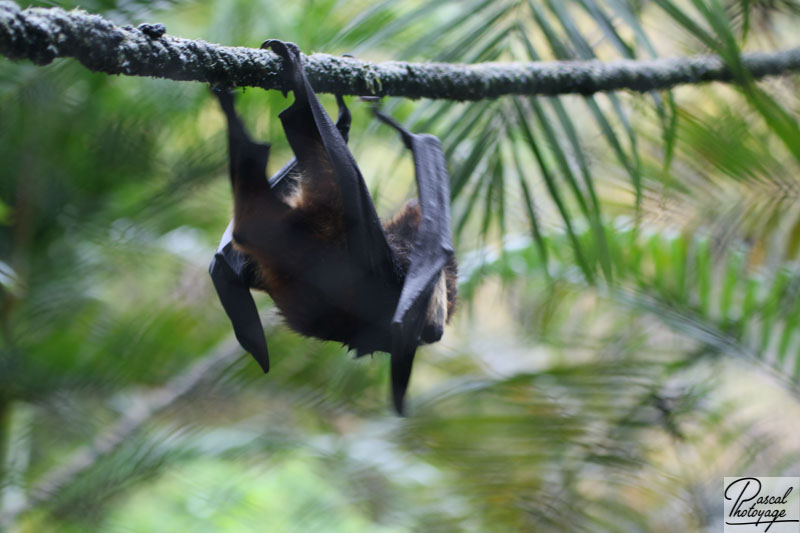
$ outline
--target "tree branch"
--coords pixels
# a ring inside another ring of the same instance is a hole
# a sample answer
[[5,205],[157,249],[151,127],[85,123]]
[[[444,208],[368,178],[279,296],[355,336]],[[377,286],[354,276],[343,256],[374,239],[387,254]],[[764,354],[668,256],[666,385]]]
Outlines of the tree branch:
[[[733,76],[720,57],[708,55],[650,60],[536,62],[532,63],[485,63],[470,65],[427,63],[386,62],[378,64],[324,54],[315,54],[306,57],[306,71],[315,90],[319,92],[359,95],[379,95],[458,100],[477,100],[513,94],[550,95],[571,93],[588,94],[624,89],[642,92],[687,84],[715,81],[733,81]],[[101,17],[78,10],[68,12],[58,8],[21,8],[13,2],[0,0],[0,54],[15,59],[28,59],[40,65],[48,64],[58,57],[74,57],[90,70],[109,73],[278,89],[286,89],[280,75],[283,61],[269,51],[239,47],[229,47],[164,35],[160,29],[145,25],[136,29],[130,26],[120,27]],[[800,71],[800,47],[773,53],[751,53],[742,56],[743,63],[754,79]]]

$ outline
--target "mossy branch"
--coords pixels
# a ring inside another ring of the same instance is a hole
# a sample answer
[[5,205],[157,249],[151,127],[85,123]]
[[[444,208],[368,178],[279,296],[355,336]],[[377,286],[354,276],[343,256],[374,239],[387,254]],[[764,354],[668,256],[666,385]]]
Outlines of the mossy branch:
[[[373,63],[323,54],[306,56],[306,70],[315,91],[329,93],[460,100],[478,100],[514,94],[532,95],[585,94],[626,89],[640,92],[711,81],[732,81],[735,77],[720,57],[708,55],[650,60],[594,61],[561,61],[557,62],[456,64],[391,62]],[[281,76],[282,62],[274,53],[265,50],[224,46],[166,35],[161,25],[116,26],[107,19],[78,10],[68,11],[58,8],[21,8],[13,2],[0,0],[0,54],[13,59],[27,59],[43,66],[60,57],[74,57],[90,70],[108,73],[277,89],[285,89]],[[778,52],[744,54],[743,64],[754,79],[800,70],[800,47]]]

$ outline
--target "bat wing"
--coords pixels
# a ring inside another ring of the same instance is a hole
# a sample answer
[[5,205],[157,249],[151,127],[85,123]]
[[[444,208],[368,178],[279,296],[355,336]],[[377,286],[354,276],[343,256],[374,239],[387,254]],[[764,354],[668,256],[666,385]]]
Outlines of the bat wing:
[[[256,306],[250,291],[252,284],[252,273],[250,263],[247,256],[234,248],[232,240],[233,221],[231,221],[209,266],[209,272],[220,301],[233,326],[235,335],[241,346],[254,357],[265,372],[269,372],[269,360],[267,344]],[[267,145],[251,142],[233,108],[233,100],[230,94],[221,90],[215,90],[223,105],[224,112],[229,115],[234,128],[231,153],[231,158],[255,158],[263,161],[265,167],[268,151]],[[297,165],[296,159],[292,159],[269,180],[269,187],[278,190],[286,186]],[[345,141],[349,138],[351,115],[341,96],[337,95],[339,111],[336,127]]]
[[410,265],[392,321],[392,341],[391,362],[393,398],[395,407],[399,413],[403,413],[403,400],[409,381],[414,357],[426,320],[431,295],[445,265],[454,253],[451,239],[449,178],[440,142],[434,135],[411,133],[391,118],[375,109],[376,116],[399,131],[406,145],[411,151],[413,156],[422,218],[410,256]]
[[246,255],[233,248],[232,238],[233,222],[231,222],[223,236],[222,241],[210,264],[209,271],[219,298],[233,326],[235,335],[241,346],[255,358],[266,374],[269,370],[269,359],[266,341],[256,305],[250,292],[251,280],[251,273]]
[[321,148],[326,160],[318,169],[308,169],[309,173],[333,170],[341,197],[347,244],[352,266],[356,292],[354,313],[366,324],[373,323],[386,312],[387,302],[395,298],[400,282],[400,278],[394,266],[392,255],[370,195],[360,171],[347,146],[345,138],[334,124],[315,94],[304,72],[299,49],[292,43],[270,40],[263,43],[262,48],[270,48],[284,60],[284,68],[295,99],[294,103],[280,114],[287,138],[299,160],[313,166],[319,159],[317,150]]
[[[339,132],[346,143],[349,139],[349,134],[351,123],[351,114],[343,99],[342,95],[337,94],[336,99],[338,107],[338,115],[336,124],[336,128]],[[291,176],[297,169],[297,159],[293,158],[269,179],[269,184],[270,188],[279,190],[287,184],[287,178]]]

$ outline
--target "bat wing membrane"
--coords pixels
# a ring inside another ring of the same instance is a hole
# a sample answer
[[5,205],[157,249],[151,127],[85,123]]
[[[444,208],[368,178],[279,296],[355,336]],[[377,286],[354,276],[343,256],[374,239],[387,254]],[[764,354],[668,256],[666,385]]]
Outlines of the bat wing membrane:
[[269,358],[267,345],[257,308],[250,292],[251,280],[251,272],[245,255],[233,248],[232,238],[233,222],[231,222],[223,236],[222,241],[210,264],[209,271],[218,296],[233,326],[235,335],[241,346],[255,358],[265,373],[269,371]]
[[[355,297],[355,314],[366,323],[374,322],[386,307],[386,300],[395,296],[400,284],[400,278],[394,266],[391,251],[365,182],[339,128],[334,124],[315,94],[303,70],[299,49],[294,44],[277,41],[266,41],[262,47],[269,47],[284,59],[295,102],[280,114],[287,138],[300,163],[312,165],[320,160],[314,150],[322,149],[327,161],[320,163],[327,168],[308,168],[308,173],[329,171],[327,166],[333,169],[341,198],[347,244],[353,270]],[[394,289],[386,290],[394,284]]]
[[399,132],[413,156],[422,217],[410,256],[410,265],[392,321],[392,337],[391,366],[393,403],[399,413],[403,413],[403,400],[410,378],[414,357],[425,323],[431,295],[445,265],[453,254],[450,230],[450,208],[449,177],[440,141],[432,135],[410,133],[392,118],[375,109],[376,116]]

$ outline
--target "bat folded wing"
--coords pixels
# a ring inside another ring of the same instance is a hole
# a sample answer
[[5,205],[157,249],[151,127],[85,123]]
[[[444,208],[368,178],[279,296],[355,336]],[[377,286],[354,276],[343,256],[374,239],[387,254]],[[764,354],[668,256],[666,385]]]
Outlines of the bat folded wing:
[[[241,346],[253,356],[266,373],[269,369],[268,348],[256,306],[250,292],[252,278],[247,256],[233,248],[232,237],[233,221],[231,221],[211,262],[209,271],[219,298],[232,324],[235,335]],[[245,166],[251,160],[258,160],[257,164],[250,165],[259,172],[265,168],[270,145],[256,143],[251,140],[234,109],[233,97],[227,88],[215,87],[214,92],[218,98],[228,121],[231,165],[232,176],[238,176],[241,167]],[[268,180],[268,187],[280,195],[286,189],[289,179],[295,172],[299,163],[294,158]],[[335,127],[342,139],[347,142],[351,123],[351,115],[341,95],[337,95],[339,114]]]
[[235,335],[241,346],[253,356],[265,372],[269,372],[269,358],[267,345],[263,329],[256,306],[250,291],[250,275],[246,256],[233,248],[232,237],[233,222],[231,223],[223,236],[222,241],[210,264],[209,272],[221,303],[233,326]]
[[421,341],[421,335],[426,323],[431,296],[446,264],[453,254],[450,230],[450,208],[449,178],[440,142],[436,137],[426,134],[414,134],[406,130],[391,118],[376,112],[379,117],[399,131],[413,154],[422,218],[410,257],[410,265],[392,322],[392,382],[394,406],[399,413],[403,413],[403,400],[410,378],[415,352]]

